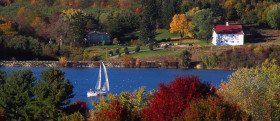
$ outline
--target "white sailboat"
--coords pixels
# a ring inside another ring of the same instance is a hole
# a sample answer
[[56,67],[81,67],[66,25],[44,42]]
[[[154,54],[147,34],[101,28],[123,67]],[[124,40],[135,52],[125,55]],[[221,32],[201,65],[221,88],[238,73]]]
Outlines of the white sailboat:
[[[90,89],[87,93],[87,97],[91,97],[96,96],[103,94],[105,94],[109,92],[109,81],[106,67],[102,61],[100,65],[98,78],[95,88],[95,90]],[[105,82],[102,88],[101,88],[102,72],[102,67],[103,67],[105,78]]]

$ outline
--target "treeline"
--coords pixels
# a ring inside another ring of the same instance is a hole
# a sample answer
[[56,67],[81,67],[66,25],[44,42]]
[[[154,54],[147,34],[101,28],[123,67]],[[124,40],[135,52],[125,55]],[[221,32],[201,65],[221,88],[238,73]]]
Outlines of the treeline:
[[205,68],[212,68],[231,69],[237,69],[243,67],[255,67],[259,65],[265,61],[267,59],[275,59],[278,63],[280,66],[280,57],[279,59],[280,51],[280,47],[276,45],[268,46],[260,46],[262,45],[254,46],[249,45],[247,46],[237,47],[224,51],[220,52],[216,52],[209,54],[204,54],[200,55],[200,59]]
[[[0,35],[7,42],[16,36],[20,36],[31,37],[40,43],[42,50],[48,50],[46,55],[51,54],[57,56],[63,55],[68,56],[60,52],[61,48],[81,47],[82,48],[88,46],[87,33],[90,31],[99,31],[109,33],[112,39],[114,44],[122,44],[129,43],[133,40],[142,45],[152,45],[158,42],[155,39],[157,29],[161,28],[170,29],[172,21],[176,14],[184,14],[187,22],[186,28],[181,28],[181,31],[187,32],[186,36],[206,40],[210,38],[212,33],[212,29],[215,24],[223,24],[227,21],[240,21],[245,24],[252,24],[261,27],[271,27],[277,29],[280,27],[279,18],[280,9],[279,0],[264,0],[260,1],[250,0],[197,0],[193,1],[185,0],[19,0],[2,0],[0,4]],[[41,51],[31,54],[35,55]],[[51,53],[58,51],[58,53]]]

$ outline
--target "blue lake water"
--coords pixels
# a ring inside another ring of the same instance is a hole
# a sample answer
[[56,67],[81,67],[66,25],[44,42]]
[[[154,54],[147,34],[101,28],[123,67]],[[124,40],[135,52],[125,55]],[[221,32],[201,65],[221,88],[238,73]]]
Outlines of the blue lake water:
[[[208,82],[217,87],[218,87],[221,81],[227,81],[229,76],[231,75],[233,71],[221,70],[197,70],[191,69],[187,70],[181,69],[173,69],[151,68],[108,68],[108,73],[110,85],[110,89],[111,93],[116,94],[125,91],[132,92],[142,86],[146,87],[146,90],[149,91],[157,88],[160,83],[168,83],[176,78],[176,77],[181,76],[196,75],[204,82]],[[91,99],[87,98],[86,93],[89,89],[94,88],[98,77],[99,68],[64,68],[60,69],[65,73],[66,78],[70,80],[70,81],[74,86],[74,91],[75,95],[72,101],[78,100],[82,100],[87,102],[91,109],[90,103],[89,103]],[[0,68],[0,70],[9,72],[17,70],[26,69],[31,69],[36,76],[40,79],[40,73],[47,68]]]

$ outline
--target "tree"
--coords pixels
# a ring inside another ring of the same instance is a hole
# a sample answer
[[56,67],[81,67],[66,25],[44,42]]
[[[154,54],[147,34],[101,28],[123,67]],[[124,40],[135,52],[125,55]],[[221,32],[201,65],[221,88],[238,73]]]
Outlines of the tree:
[[65,79],[64,74],[62,71],[53,69],[48,69],[42,72],[42,79],[39,81],[34,90],[34,94],[36,95],[34,110],[33,114],[36,120],[46,120],[46,119],[50,120],[54,120],[63,115],[64,113],[63,108],[69,105],[70,103],[70,98],[74,97],[73,92],[73,87],[69,81]]
[[268,23],[271,27],[276,29],[280,29],[280,4],[278,4],[274,5],[268,12],[267,15],[267,19]]
[[201,99],[192,101],[189,108],[185,110],[183,119],[187,121],[200,120],[200,121],[204,120],[219,121],[228,121],[233,120],[235,121],[248,120],[248,116],[239,108],[237,104],[232,104],[224,101],[220,98],[216,96],[209,96],[205,99]]
[[159,87],[158,91],[155,92],[153,96],[149,101],[147,105],[142,111],[142,115],[144,120],[153,121],[170,121],[177,117],[181,117],[185,109],[186,110],[189,106],[191,101],[196,100],[200,98],[202,98],[208,95],[213,95],[214,91],[209,88],[211,88],[209,85],[201,83],[198,78],[199,77],[192,76],[190,77],[183,77],[177,78],[168,85],[160,84]]
[[154,0],[141,0],[141,4],[143,8],[142,17],[141,16],[140,27],[140,34],[139,39],[144,42],[147,43],[153,43],[155,41],[155,37],[156,31],[155,33],[156,25],[156,21],[158,14],[156,5],[156,1]]
[[201,9],[203,10],[199,10],[195,15],[192,20],[192,26],[193,24],[192,32],[194,33],[195,37],[200,38],[198,39],[203,39],[207,40],[211,38],[212,34],[212,32],[214,21],[213,12],[209,9]]
[[66,38],[70,45],[78,46],[82,46],[86,44],[85,43],[84,39],[86,35],[86,20],[85,13],[79,9],[67,9],[62,12],[64,17],[65,22],[66,21],[69,21],[69,27],[68,34],[66,34]]
[[190,52],[186,50],[184,50],[180,55],[180,65],[183,67],[188,67],[189,66],[191,62],[191,58],[192,56]]
[[0,107],[4,108],[6,115],[9,120],[32,120],[33,118],[32,109],[30,105],[31,105],[34,100],[33,98],[34,96],[33,92],[33,88],[35,83],[35,76],[31,73],[33,72],[26,70],[28,71],[23,71],[13,72],[10,76],[6,78],[5,83],[1,86],[0,91]]
[[228,83],[222,83],[219,92],[224,98],[225,100],[230,102],[239,104],[241,109],[250,115],[251,115],[253,120],[280,120],[280,100],[279,96],[280,88],[280,68],[274,60],[270,61],[266,60],[262,65],[255,68],[250,69],[246,68],[239,69],[235,72],[231,76]]
[[193,36],[190,30],[190,24],[192,23],[188,22],[186,15],[187,14],[178,14],[174,15],[174,16],[171,23],[170,24],[170,32],[173,33],[178,33],[181,35],[181,39],[184,36],[193,37]]

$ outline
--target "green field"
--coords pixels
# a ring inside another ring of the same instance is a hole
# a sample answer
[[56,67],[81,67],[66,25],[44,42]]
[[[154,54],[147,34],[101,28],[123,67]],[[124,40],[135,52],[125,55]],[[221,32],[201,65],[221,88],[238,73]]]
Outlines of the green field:
[[178,34],[174,34],[169,32],[169,30],[165,29],[161,29],[157,30],[156,38],[154,39],[159,40],[171,38],[180,38],[180,35]]

